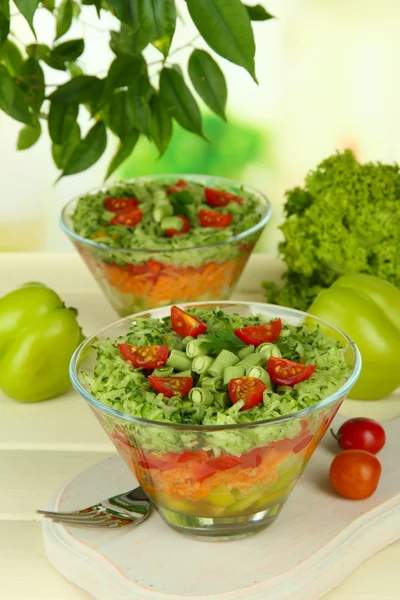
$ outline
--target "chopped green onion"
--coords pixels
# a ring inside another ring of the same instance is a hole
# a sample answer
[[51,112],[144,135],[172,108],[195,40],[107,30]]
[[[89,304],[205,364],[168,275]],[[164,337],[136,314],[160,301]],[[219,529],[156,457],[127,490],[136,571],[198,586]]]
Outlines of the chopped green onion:
[[226,392],[219,392],[215,394],[214,395],[214,403],[218,405],[222,408],[226,408],[230,406],[232,404],[228,395]]
[[228,385],[229,381],[232,379],[240,378],[244,376],[245,372],[245,367],[237,365],[235,366],[230,366],[225,368],[223,374],[223,382],[225,386]]
[[213,360],[211,357],[204,355],[198,355],[193,359],[192,368],[194,372],[199,374],[206,373],[213,362]]
[[184,371],[178,372],[174,374],[174,376],[179,377],[191,377],[192,375],[192,371],[190,370],[186,370]]
[[255,346],[253,345],[249,345],[247,346],[246,346],[240,350],[239,349],[238,355],[241,360],[245,358],[247,356],[255,352]]
[[204,355],[205,353],[202,347],[201,341],[194,339],[194,340],[189,342],[186,347],[186,353],[188,357],[193,358],[200,355]]
[[189,400],[193,402],[196,406],[201,404],[208,407],[212,405],[214,401],[213,393],[209,390],[199,387],[195,387],[190,390],[189,395]]
[[179,231],[183,228],[183,224],[182,220],[178,217],[170,216],[171,217],[166,217],[161,220],[160,226],[162,231],[165,231],[170,229]]
[[187,336],[183,338],[182,343],[185,348],[187,347],[188,343],[196,339],[191,336]]
[[223,391],[223,382],[222,378],[218,377],[206,377],[202,380],[201,384],[203,389],[209,390],[214,393],[219,391]]
[[171,205],[169,204],[160,204],[159,206],[155,206],[154,210],[153,211],[153,218],[157,223],[161,223],[162,222],[164,218],[169,217],[173,215],[173,209]]
[[278,346],[272,343],[264,343],[257,347],[256,352],[257,353],[259,353],[263,355],[266,361],[271,357],[276,357],[280,358],[281,354],[280,350]]
[[217,377],[221,377],[223,373],[225,368],[229,366],[233,366],[239,362],[239,360],[237,356],[231,352],[227,350],[221,350],[217,356],[209,369],[210,375]]
[[169,366],[165,367],[161,367],[157,369],[155,369],[152,373],[153,376],[160,377],[167,377],[172,375],[174,371],[174,370],[172,366]]
[[261,380],[271,391],[271,381],[270,377],[268,373],[265,369],[260,366],[250,366],[246,371],[246,376],[255,378]]
[[252,353],[254,354],[250,354],[243,359],[238,363],[238,366],[242,366],[246,368],[252,366],[257,366],[263,364],[261,363],[265,364],[265,356],[259,353]]
[[175,349],[172,349],[169,357],[165,365],[172,367],[178,371],[184,371],[189,369],[191,370],[192,361],[188,357],[185,353]]

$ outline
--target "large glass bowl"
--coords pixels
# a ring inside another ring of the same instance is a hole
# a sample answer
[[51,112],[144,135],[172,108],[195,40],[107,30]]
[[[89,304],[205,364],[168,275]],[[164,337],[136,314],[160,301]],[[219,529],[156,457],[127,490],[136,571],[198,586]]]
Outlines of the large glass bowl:
[[[129,315],[147,309],[176,303],[228,299],[232,292],[264,228],[271,216],[271,205],[264,195],[250,187],[235,181],[211,176],[174,174],[158,176],[141,177],[131,181],[143,182],[154,181],[171,184],[182,178],[190,182],[198,182],[207,187],[219,187],[237,194],[245,192],[251,194],[259,200],[259,222],[252,228],[226,240],[202,246],[180,249],[164,250],[113,248],[94,240],[84,238],[75,233],[71,217],[74,212],[79,198],[74,199],[64,207],[61,217],[61,227],[69,237],[113,307],[120,316]],[[112,193],[112,186],[108,185],[96,189],[91,192],[107,191]]]
[[[92,375],[97,354],[92,345],[95,340],[114,339],[126,334],[136,317],[130,316],[108,326],[86,340],[77,350],[72,358],[70,374],[74,387],[88,403],[120,454],[156,507],[163,520],[173,529],[191,536],[221,539],[240,537],[259,531],[272,523],[279,513],[340,406],[359,376],[361,365],[360,353],[351,339],[341,331],[321,320],[296,310],[266,304],[242,302],[217,302],[195,305],[205,308],[220,307],[227,312],[243,315],[260,314],[267,320],[279,317],[285,322],[294,325],[302,323],[306,319],[321,326],[326,334],[342,340],[351,372],[347,381],[335,394],[302,411],[271,420],[253,423],[224,426],[195,426],[165,423],[136,418],[106,406],[92,396],[82,372]],[[170,307],[135,315],[162,318],[170,314]],[[242,451],[233,450],[239,446]]]

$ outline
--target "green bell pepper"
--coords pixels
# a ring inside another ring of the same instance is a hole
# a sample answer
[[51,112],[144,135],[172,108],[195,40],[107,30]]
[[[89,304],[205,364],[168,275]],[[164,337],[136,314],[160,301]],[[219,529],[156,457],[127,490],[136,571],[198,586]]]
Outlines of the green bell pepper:
[[400,384],[399,358],[400,354],[400,290],[385,281],[373,276],[362,274],[340,276],[329,289],[321,292],[309,309],[309,313],[326,320],[340,328],[354,340],[361,352],[363,363],[361,374],[358,381],[351,391],[351,397],[359,399],[373,400],[382,398],[394,391]]
[[39,283],[28,283],[0,299],[0,389],[11,398],[26,402],[42,401],[60,395],[70,388],[69,365],[72,354],[84,337],[77,320],[77,310],[66,307],[60,298],[54,291]]

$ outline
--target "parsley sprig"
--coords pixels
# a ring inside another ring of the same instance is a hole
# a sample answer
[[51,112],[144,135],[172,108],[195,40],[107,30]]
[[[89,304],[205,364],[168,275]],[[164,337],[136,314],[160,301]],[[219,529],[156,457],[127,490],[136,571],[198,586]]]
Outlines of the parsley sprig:
[[232,330],[222,328],[219,330],[215,330],[214,333],[208,334],[201,344],[202,348],[211,355],[217,355],[220,351],[225,349],[233,353],[236,353],[246,345],[246,344],[237,337]]

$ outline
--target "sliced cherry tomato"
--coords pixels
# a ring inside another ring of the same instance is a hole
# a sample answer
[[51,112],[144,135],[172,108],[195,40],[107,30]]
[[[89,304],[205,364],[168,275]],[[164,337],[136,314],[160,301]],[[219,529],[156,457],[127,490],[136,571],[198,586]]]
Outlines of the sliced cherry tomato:
[[231,400],[234,404],[240,401],[244,401],[244,405],[241,410],[246,410],[252,408],[262,402],[263,398],[263,394],[267,387],[261,380],[251,377],[243,377],[239,378],[231,379],[228,385],[228,393]]
[[144,347],[133,346],[129,344],[118,344],[118,348],[124,358],[132,363],[136,367],[148,369],[155,369],[164,365],[168,358],[169,350],[168,346],[142,346]]
[[382,469],[381,464],[377,457],[370,453],[362,450],[348,450],[342,452],[335,457],[331,465],[329,474],[330,480],[335,490],[342,496],[348,499],[359,500],[367,498],[373,494],[377,488],[381,474]]
[[263,343],[270,342],[274,342],[280,335],[282,328],[282,322],[280,318],[270,322],[270,323],[262,325],[243,327],[235,330],[234,332],[236,336],[246,344],[257,346]]
[[364,450],[376,455],[383,447],[386,441],[386,436],[383,427],[377,422],[371,419],[365,418],[353,418],[342,424],[335,436],[340,446],[344,450]]
[[207,202],[210,206],[217,207],[222,207],[227,205],[232,202],[235,202],[239,204],[243,204],[243,198],[229,192],[218,190],[211,188],[205,188],[205,195]]
[[273,382],[281,385],[292,386],[302,381],[309,379],[315,371],[316,365],[305,365],[281,358],[274,357],[270,357],[267,364],[267,370]]
[[244,468],[255,468],[259,466],[265,456],[269,451],[269,447],[260,447],[262,448],[257,448],[245,454],[241,455],[240,459],[241,463]]
[[198,214],[201,226],[203,227],[224,228],[228,226],[231,222],[233,217],[232,214],[223,214],[215,211],[211,211],[206,209],[201,209]]
[[211,465],[219,471],[224,471],[232,468],[237,466],[237,465],[241,464],[241,459],[235,456],[226,454],[221,454],[220,456],[215,458],[211,459]]
[[117,225],[118,224],[132,227],[138,224],[142,219],[143,215],[142,210],[138,207],[129,207],[123,210],[122,210],[116,214],[111,221],[111,224]]
[[178,463],[183,463],[203,461],[207,460],[209,456],[207,452],[204,450],[200,450],[198,451],[185,451],[182,453],[178,455]]
[[299,453],[309,445],[312,441],[314,437],[314,435],[312,434],[308,434],[308,435],[298,442],[293,448],[293,453],[297,454],[298,453]]
[[138,204],[138,200],[134,198],[107,197],[104,202],[104,206],[107,211],[113,212],[117,213],[128,208],[135,208]]
[[209,461],[200,461],[192,463],[191,471],[195,479],[200,483],[201,483],[211,476],[218,472],[218,469]]
[[182,221],[183,225],[181,230],[173,229],[166,229],[165,234],[169,237],[177,236],[186,234],[190,231],[191,227],[190,223],[186,217],[182,215],[177,215],[177,219],[178,218]]
[[179,192],[188,188],[189,186],[187,182],[185,180],[181,179],[182,180],[179,180],[172,186],[167,189],[167,194],[169,195],[175,192]]
[[191,377],[172,377],[174,376],[167,377],[163,377],[149,376],[148,379],[155,390],[159,393],[161,393],[170,398],[176,395],[183,397],[188,395],[193,386],[193,381]]
[[183,337],[190,336],[195,338],[199,335],[203,333],[207,330],[207,325],[199,319],[187,313],[178,307],[174,305],[171,309],[171,325],[174,331]]

